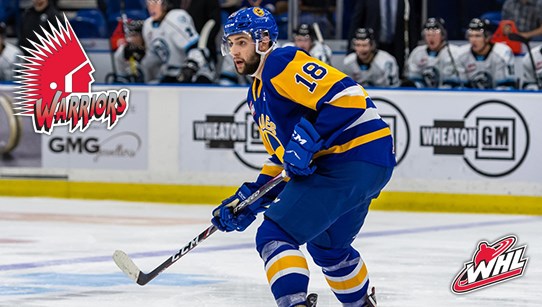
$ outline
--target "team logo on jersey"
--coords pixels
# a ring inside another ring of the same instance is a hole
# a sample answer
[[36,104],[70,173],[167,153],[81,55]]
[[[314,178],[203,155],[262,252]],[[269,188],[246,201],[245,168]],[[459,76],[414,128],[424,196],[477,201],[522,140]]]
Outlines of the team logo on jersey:
[[19,64],[18,75],[19,90],[16,94],[19,115],[32,117],[35,132],[50,134],[55,126],[68,126],[70,133],[78,129],[85,131],[92,121],[107,122],[107,128],[111,129],[117,124],[119,119],[126,114],[128,107],[129,93],[128,89],[110,90],[106,92],[91,92],[91,85],[94,80],[92,76],[94,68],[86,54],[65,15],[63,24],[57,19],[57,29],[49,22],[50,33],[42,28],[45,36],[37,35],[39,42],[31,42],[34,48],[24,48],[32,55],[20,57],[25,61]]
[[433,147],[433,155],[439,155],[462,156],[465,163],[476,173],[489,177],[502,177],[514,172],[524,161],[529,150],[530,135],[527,123],[522,114],[513,106],[506,102],[498,100],[487,100],[477,104],[467,111],[462,119],[449,119],[435,120],[432,126],[420,126],[420,147]]
[[520,277],[524,274],[528,259],[524,256],[526,245],[513,248],[517,240],[517,236],[511,235],[502,238],[491,244],[486,241],[479,242],[477,249],[474,253],[471,261],[466,262],[463,267],[454,279],[451,286],[452,293],[463,294]]

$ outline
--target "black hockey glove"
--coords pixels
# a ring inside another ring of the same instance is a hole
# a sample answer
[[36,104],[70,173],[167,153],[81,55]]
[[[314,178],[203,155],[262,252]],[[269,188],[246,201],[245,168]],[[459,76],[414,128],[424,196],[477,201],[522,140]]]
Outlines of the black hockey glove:
[[137,61],[139,62],[143,58],[145,54],[145,50],[143,47],[134,45],[132,44],[127,44],[124,49],[124,57],[127,61],[128,60],[132,57]]
[[187,60],[181,69],[181,73],[178,77],[178,81],[181,83],[191,83],[195,74],[196,74],[199,69],[199,66],[195,61],[191,60]]

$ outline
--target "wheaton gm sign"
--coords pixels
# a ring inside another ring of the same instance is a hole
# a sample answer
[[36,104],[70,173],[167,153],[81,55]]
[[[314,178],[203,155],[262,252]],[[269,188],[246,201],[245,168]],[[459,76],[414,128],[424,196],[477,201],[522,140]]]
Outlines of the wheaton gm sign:
[[433,147],[433,155],[453,155],[462,156],[466,164],[474,171],[484,176],[491,177],[499,177],[508,175],[518,168],[524,161],[529,148],[529,131],[527,123],[522,114],[513,106],[506,102],[498,100],[486,100],[475,105],[467,111],[462,119],[435,119],[432,125],[425,125],[420,127],[420,146],[425,147]]

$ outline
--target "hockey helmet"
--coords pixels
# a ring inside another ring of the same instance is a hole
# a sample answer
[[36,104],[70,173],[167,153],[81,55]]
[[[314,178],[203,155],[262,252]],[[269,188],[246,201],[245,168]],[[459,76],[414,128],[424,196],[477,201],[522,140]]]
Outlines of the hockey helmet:
[[445,23],[444,19],[431,17],[432,18],[428,18],[423,27],[424,31],[427,30],[440,30],[443,40],[446,40],[447,36],[447,32],[444,26],[446,24]]
[[241,33],[245,33],[250,35],[256,44],[256,52],[261,53],[258,49],[258,44],[262,39],[263,37],[268,36],[272,46],[276,45],[278,37],[278,27],[272,14],[264,8],[256,7],[251,7],[247,8],[241,9],[231,14],[227,19],[224,26],[224,34],[222,40],[223,41],[222,50],[223,55],[229,54],[229,48],[227,38],[232,35]]
[[306,24],[301,24],[294,30],[293,34],[295,35],[304,36],[309,36],[313,41],[316,40],[316,33],[312,25]]
[[371,28],[360,28],[356,30],[354,37],[354,39],[359,40],[369,40],[373,42],[375,41],[374,32],[375,31]]
[[474,18],[469,22],[467,33],[473,31],[479,31],[484,33],[484,36],[488,37],[492,31],[492,30],[490,26],[490,21],[486,19]]

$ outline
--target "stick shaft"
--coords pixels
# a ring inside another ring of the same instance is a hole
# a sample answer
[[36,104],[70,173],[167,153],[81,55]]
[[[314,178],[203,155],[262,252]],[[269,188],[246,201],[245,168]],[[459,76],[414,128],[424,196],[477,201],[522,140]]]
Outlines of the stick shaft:
[[[115,251],[113,258],[120,269],[131,278],[135,280],[138,285],[145,285],[159,275],[163,271],[189,252],[214,233],[218,229],[213,225],[211,225],[180,249],[174,254],[149,273],[145,273],[141,272],[129,257],[124,252],[120,251]],[[253,203],[267,193],[285,179],[285,173],[282,172],[264,185],[237,206],[234,209],[234,214],[239,212],[244,208]]]

